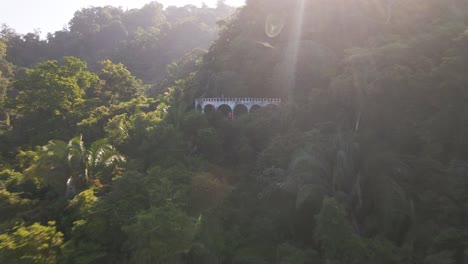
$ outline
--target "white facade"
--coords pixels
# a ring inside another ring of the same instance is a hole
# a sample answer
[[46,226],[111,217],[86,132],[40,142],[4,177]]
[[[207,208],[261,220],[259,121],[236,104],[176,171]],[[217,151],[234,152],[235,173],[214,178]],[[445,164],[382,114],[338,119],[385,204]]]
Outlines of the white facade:
[[277,98],[199,98],[195,100],[195,109],[200,109],[204,113],[207,106],[212,106],[217,111],[222,105],[226,105],[230,107],[232,113],[234,114],[236,107],[240,105],[245,106],[249,113],[254,106],[263,107],[270,105],[277,105],[281,104],[281,99]]

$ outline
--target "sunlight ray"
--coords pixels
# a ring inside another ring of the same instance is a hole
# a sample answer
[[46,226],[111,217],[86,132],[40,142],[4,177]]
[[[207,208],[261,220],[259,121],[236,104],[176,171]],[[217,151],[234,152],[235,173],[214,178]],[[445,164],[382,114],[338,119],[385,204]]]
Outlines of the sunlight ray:
[[303,34],[302,29],[304,21],[305,0],[297,0],[295,7],[291,36],[287,50],[287,56],[289,56],[287,67],[287,79],[288,77],[287,86],[288,90],[291,92],[293,91],[296,83],[296,76],[295,78],[299,56],[299,50],[301,39]]

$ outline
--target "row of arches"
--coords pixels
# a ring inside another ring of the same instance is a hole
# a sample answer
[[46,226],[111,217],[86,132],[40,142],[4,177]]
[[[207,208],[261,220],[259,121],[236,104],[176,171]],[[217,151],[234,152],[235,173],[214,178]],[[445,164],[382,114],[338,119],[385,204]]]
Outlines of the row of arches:
[[249,113],[257,110],[261,108],[259,105],[254,105],[250,107],[250,109],[246,106],[242,104],[239,104],[234,107],[234,110],[230,105],[226,104],[222,104],[217,107],[211,104],[206,104],[203,109],[201,105],[198,105],[198,110],[203,112],[206,113],[211,113],[218,112],[223,114],[224,116],[229,117],[238,117]]

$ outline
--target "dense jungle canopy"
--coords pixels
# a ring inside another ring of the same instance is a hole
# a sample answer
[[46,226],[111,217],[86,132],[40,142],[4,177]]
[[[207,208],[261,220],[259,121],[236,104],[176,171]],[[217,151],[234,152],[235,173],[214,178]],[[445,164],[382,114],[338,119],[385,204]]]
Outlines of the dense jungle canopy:
[[[0,263],[77,263],[269,264],[467,264],[468,260],[468,6],[467,0],[247,0],[245,6],[236,9],[219,0],[216,9],[205,6],[165,7],[154,1],[139,9],[125,10],[113,7],[90,7],[77,11],[66,28],[41,38],[38,32],[22,35],[4,24],[0,33]],[[219,110],[203,114],[193,108],[196,97],[281,97],[282,105],[262,108],[231,120]]]

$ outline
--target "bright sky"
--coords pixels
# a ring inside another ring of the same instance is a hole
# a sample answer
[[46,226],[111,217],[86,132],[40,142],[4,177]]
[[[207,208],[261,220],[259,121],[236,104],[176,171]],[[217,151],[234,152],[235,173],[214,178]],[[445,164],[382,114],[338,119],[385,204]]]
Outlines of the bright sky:
[[[40,29],[42,33],[41,35],[45,36],[47,32],[54,32],[63,28],[73,16],[74,12],[82,8],[92,6],[106,6],[104,5],[120,6],[124,8],[139,8],[152,0],[0,0],[0,24],[4,23],[13,28],[19,33],[23,33],[31,32],[35,29]],[[170,5],[182,6],[188,4],[192,4],[200,6],[202,2],[214,7],[216,4],[217,0],[157,0],[166,7]],[[244,4],[246,0],[227,0],[226,3],[233,6],[239,6]]]

